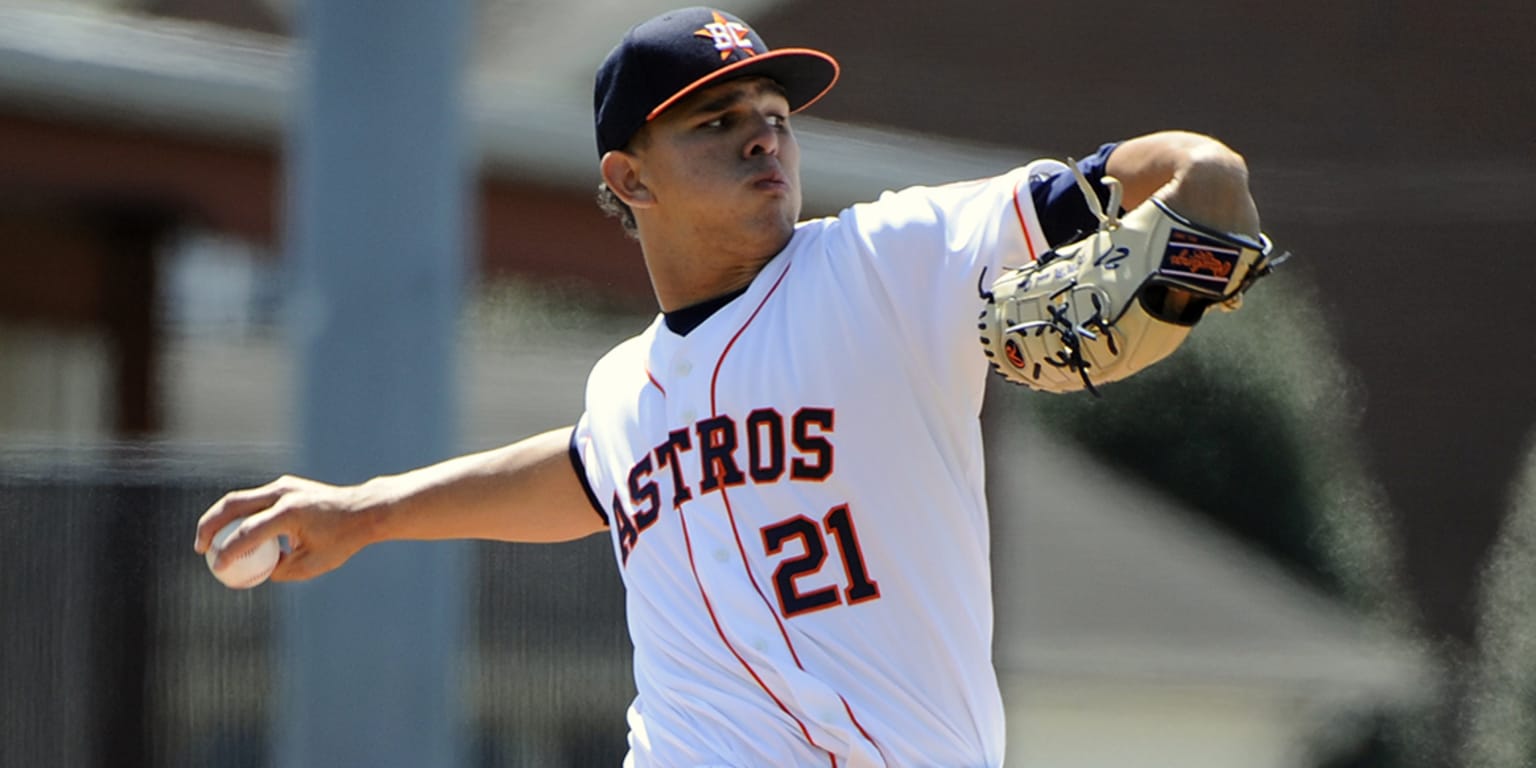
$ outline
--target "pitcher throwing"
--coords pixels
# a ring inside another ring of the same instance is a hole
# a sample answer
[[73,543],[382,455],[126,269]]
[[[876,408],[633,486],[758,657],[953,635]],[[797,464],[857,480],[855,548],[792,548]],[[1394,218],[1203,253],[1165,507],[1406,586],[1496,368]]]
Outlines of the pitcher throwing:
[[828,218],[801,221],[800,153],[790,116],[826,95],[839,75],[835,59],[814,49],[770,48],[746,22],[720,10],[693,8],[667,13],[632,28],[597,70],[594,119],[604,204],[639,242],[661,312],[644,332],[612,349],[592,370],[576,424],[497,449],[345,488],[293,477],[224,496],[198,522],[198,551],[231,519],[249,518],[218,556],[227,559],[278,533],[291,540],[273,579],[307,579],[332,569],[375,540],[458,538],[556,542],[605,532],[625,585],[637,691],[629,713],[629,766],[997,766],[1004,756],[1003,707],[991,659],[993,625],[980,412],[988,369],[1046,392],[1093,388],[1135,372],[1172,351],[1209,307],[1230,307],[1270,264],[1242,157],[1214,139],[1186,132],[1158,133],[1106,144],[1074,164],[1043,160],[978,180],[892,192]]

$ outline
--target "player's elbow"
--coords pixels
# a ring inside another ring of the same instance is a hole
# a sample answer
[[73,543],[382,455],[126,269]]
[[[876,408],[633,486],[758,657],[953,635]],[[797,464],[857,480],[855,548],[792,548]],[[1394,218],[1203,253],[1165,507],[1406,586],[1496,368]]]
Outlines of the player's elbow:
[[1245,158],[1234,149],[1219,139],[1206,134],[1184,130],[1170,130],[1151,135],[1153,146],[1165,153],[1167,160],[1179,171],[1186,172],[1239,174],[1246,177],[1247,167]]
[[1226,231],[1256,235],[1259,227],[1258,215],[1249,190],[1249,171],[1245,157],[1215,137],[1189,132],[1177,132],[1165,139],[1163,144],[1173,162],[1173,182],[1161,190],[1160,197],[1176,210],[1202,224]]
[[1245,188],[1248,180],[1248,168],[1246,160],[1239,152],[1223,142],[1213,137],[1198,135],[1201,140],[1193,144],[1186,154],[1185,165],[1185,174],[1197,174],[1201,176],[1240,182]]

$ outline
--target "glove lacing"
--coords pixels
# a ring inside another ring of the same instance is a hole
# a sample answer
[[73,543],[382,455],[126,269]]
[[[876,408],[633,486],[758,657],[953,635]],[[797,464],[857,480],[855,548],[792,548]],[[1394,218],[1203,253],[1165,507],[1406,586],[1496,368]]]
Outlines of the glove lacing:
[[1046,308],[1051,317],[1047,320],[1032,321],[1008,327],[1004,332],[1026,334],[1032,331],[1038,338],[1048,330],[1056,333],[1062,345],[1055,355],[1044,360],[1047,364],[1077,373],[1088,391],[1096,397],[1101,396],[1089,376],[1090,363],[1083,354],[1083,339],[1093,341],[1099,338],[1098,333],[1104,333],[1110,354],[1119,355],[1116,343],[1102,312],[1102,304],[1097,294],[1090,294],[1094,308],[1093,314],[1081,323],[1075,323],[1070,319],[1071,301],[1063,301],[1058,305],[1054,300],[1069,292],[1077,286],[1078,281],[1074,280],[1050,297],[1051,301]]
[[[1058,304],[1055,300],[1075,289],[1079,283],[1075,279],[1052,295],[1046,309],[1051,319],[1018,324],[1005,329],[1005,333],[1025,333],[1033,331],[1037,337],[1050,330],[1057,334],[1063,347],[1043,362],[1077,373],[1088,391],[1096,397],[1102,397],[1089,376],[1091,364],[1083,355],[1083,340],[1098,340],[1098,333],[1104,333],[1110,354],[1118,355],[1119,351],[1103,313],[1102,302],[1096,293],[1089,293],[1095,310],[1083,323],[1074,323],[1069,316],[1072,302],[1063,300]],[[1097,232],[1110,231],[1119,227],[1118,215],[1123,197],[1123,188],[1117,178],[1104,176],[1103,182],[1109,191],[1109,206],[1102,206],[1089,181],[1073,159],[1069,157],[1067,163],[1091,211],[1100,223]],[[1054,258],[1055,251],[1043,253],[1040,261],[1043,266]]]

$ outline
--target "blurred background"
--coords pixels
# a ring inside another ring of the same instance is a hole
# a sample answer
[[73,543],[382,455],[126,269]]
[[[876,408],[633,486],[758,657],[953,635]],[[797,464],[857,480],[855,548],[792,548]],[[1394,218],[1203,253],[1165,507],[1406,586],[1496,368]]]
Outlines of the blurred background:
[[[0,765],[244,766],[315,765],[616,766],[625,752],[623,712],[633,694],[621,592],[609,544],[600,537],[563,546],[433,545],[342,571],[421,574],[449,640],[414,639],[410,591],[331,576],[314,585],[225,590],[190,549],[195,519],[224,492],[295,470],[340,483],[510,441],[575,420],[588,367],[614,343],[644,328],[655,309],[636,246],[597,211],[589,83],[594,67],[627,27],[671,6],[649,0],[335,0],[0,0]],[[998,624],[995,653],[1009,712],[1010,766],[1514,767],[1536,765],[1536,496],[1534,304],[1519,297],[1536,279],[1525,245],[1536,207],[1536,11],[1524,2],[1063,3],[746,0],[724,8],[748,19],[771,44],[822,47],[842,61],[840,86],[797,122],[809,216],[825,214],[893,187],[990,175],[1039,156],[1082,156],[1104,142],[1172,126],[1215,134],[1246,155],[1267,232],[1296,256],[1236,314],[1208,321],[1178,356],[1095,400],[996,388],[987,406]],[[317,728],[385,744],[413,728],[413,682],[440,679],[446,693],[418,727],[450,734],[437,759],[383,761],[303,756]],[[404,639],[389,674],[356,662],[376,687],[350,690],[348,655],[293,630],[305,622]],[[346,706],[317,706],[293,669],[320,669]]]

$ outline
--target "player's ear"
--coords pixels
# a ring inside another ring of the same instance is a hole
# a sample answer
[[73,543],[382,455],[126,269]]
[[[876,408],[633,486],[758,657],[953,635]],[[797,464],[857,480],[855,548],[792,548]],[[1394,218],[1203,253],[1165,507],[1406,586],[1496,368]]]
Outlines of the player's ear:
[[613,150],[604,154],[600,162],[600,169],[604,182],[623,202],[632,208],[647,207],[654,203],[654,196],[651,191],[640,179],[640,164],[637,157],[623,150]]

